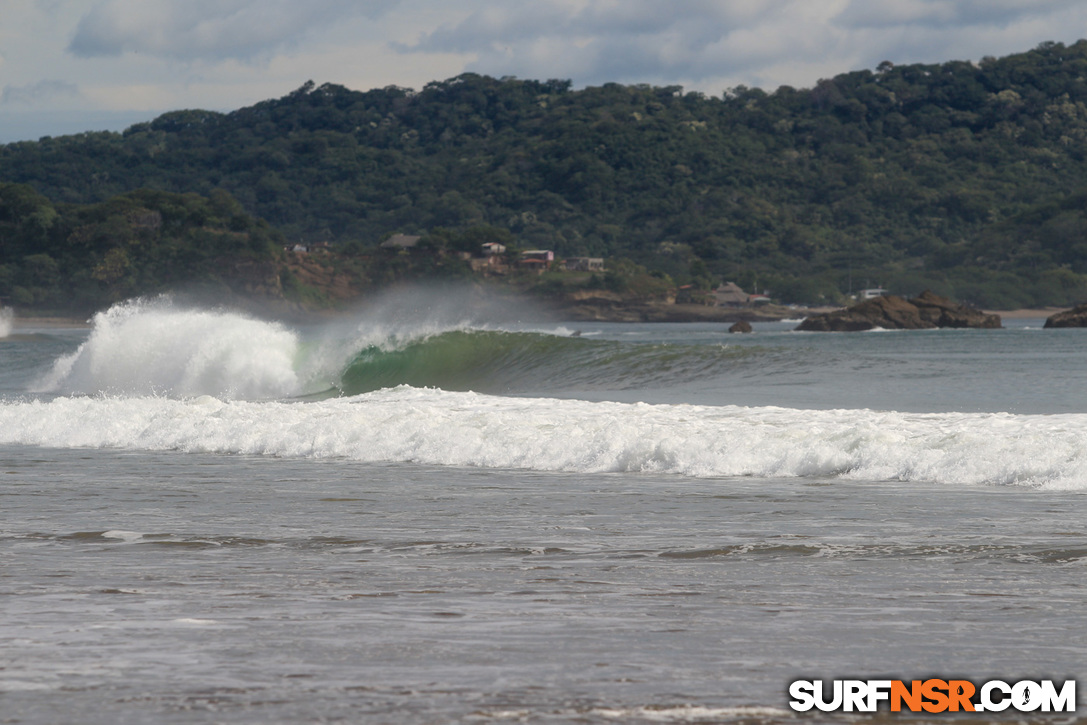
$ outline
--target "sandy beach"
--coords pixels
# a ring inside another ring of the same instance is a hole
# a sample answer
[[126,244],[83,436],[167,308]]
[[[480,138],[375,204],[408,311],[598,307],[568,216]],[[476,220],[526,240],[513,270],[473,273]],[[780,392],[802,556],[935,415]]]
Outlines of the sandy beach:
[[1030,308],[1010,310],[984,310],[986,313],[999,315],[1003,319],[1045,319],[1056,313],[1064,311],[1071,308],[1063,307],[1049,307],[1045,308]]

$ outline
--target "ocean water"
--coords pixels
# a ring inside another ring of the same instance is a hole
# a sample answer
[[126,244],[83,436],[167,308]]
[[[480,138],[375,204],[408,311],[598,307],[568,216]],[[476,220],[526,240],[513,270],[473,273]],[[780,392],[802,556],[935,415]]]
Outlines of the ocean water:
[[[302,325],[161,300],[132,301],[96,315],[89,328],[3,326],[0,349],[0,723],[675,723],[884,722],[899,715],[793,714],[786,689],[795,679],[1077,679],[1084,673],[1087,616],[1087,330],[1042,330],[1042,320],[1007,320],[1005,329],[825,334],[794,333],[795,322],[756,324],[754,335],[727,335],[723,325],[575,323],[529,319],[524,310],[463,295],[403,294],[333,320]],[[973,717],[970,722],[1087,722],[1082,714]]]

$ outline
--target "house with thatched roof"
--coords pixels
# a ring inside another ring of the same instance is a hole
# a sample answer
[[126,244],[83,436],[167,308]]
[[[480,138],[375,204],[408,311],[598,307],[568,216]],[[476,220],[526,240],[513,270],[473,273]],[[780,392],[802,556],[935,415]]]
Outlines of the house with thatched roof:
[[733,282],[726,282],[718,287],[714,292],[716,299],[716,305],[720,307],[742,307],[747,305],[749,295],[741,288]]

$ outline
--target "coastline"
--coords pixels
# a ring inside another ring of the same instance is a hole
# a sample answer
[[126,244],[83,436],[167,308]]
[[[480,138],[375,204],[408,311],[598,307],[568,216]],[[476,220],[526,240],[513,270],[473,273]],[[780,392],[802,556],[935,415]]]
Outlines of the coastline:
[[[757,308],[714,307],[695,304],[668,304],[652,303],[636,304],[605,298],[595,298],[559,305],[549,306],[551,314],[573,322],[619,322],[642,323],[648,322],[695,323],[776,322],[787,320],[799,320],[811,315],[827,313],[840,308],[832,306],[818,307],[787,307],[773,304]],[[92,314],[86,316],[38,315],[19,315],[17,311],[11,319],[13,330],[40,328],[90,328]],[[982,310],[988,314],[997,314],[1003,319],[1044,319],[1071,308],[1063,307],[1023,308],[1009,310]],[[330,310],[320,313],[320,317],[335,316],[338,312]]]
[[552,313],[573,322],[627,322],[636,323],[669,322],[673,323],[692,322],[731,324],[737,322],[779,322],[783,320],[799,320],[807,316],[838,309],[834,307],[805,308],[776,305],[766,305],[758,307],[720,307],[695,304],[633,303],[623,300],[604,297],[594,297],[558,304],[551,306]]
[[1045,308],[1023,308],[1011,310],[982,310],[987,314],[994,314],[998,315],[1003,319],[1045,319],[1057,313],[1065,311],[1072,308],[1064,307],[1047,307]]
[[[773,305],[757,308],[739,308],[713,307],[691,304],[651,304],[635,305],[603,300],[560,306],[555,311],[568,316],[571,321],[628,322],[709,322],[732,323],[741,321],[752,322],[778,322],[786,320],[799,320],[809,316],[831,312],[843,308],[839,306],[809,307],[788,307]],[[1044,308],[1020,308],[1009,310],[981,310],[987,314],[996,314],[1002,319],[1033,319],[1044,320],[1053,315],[1071,308],[1065,307],[1048,307]]]

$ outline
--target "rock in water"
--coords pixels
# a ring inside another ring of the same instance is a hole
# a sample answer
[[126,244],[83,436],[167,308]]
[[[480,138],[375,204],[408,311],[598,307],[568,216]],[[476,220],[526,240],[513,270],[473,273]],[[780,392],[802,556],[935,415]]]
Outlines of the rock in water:
[[1044,327],[1049,328],[1074,327],[1087,327],[1087,302],[1068,310],[1057,313],[1047,318]]
[[922,319],[918,308],[899,296],[884,296],[867,300],[848,308],[805,318],[797,329],[803,331],[859,331],[870,330],[878,327],[888,329],[920,329],[936,327],[935,323]]
[[801,331],[860,331],[878,328],[889,329],[928,329],[941,327],[966,328],[1001,328],[1001,321],[998,315],[988,314],[939,296],[929,291],[925,292],[909,300],[891,295],[867,300],[848,308],[806,318],[797,329]]
[[979,310],[957,303],[926,290],[926,291],[908,301],[918,308],[921,319],[932,322],[938,328],[977,328],[996,329],[1002,327],[999,315],[985,313]]
[[746,321],[741,320],[735,323],[728,328],[728,333],[752,333],[752,326]]

